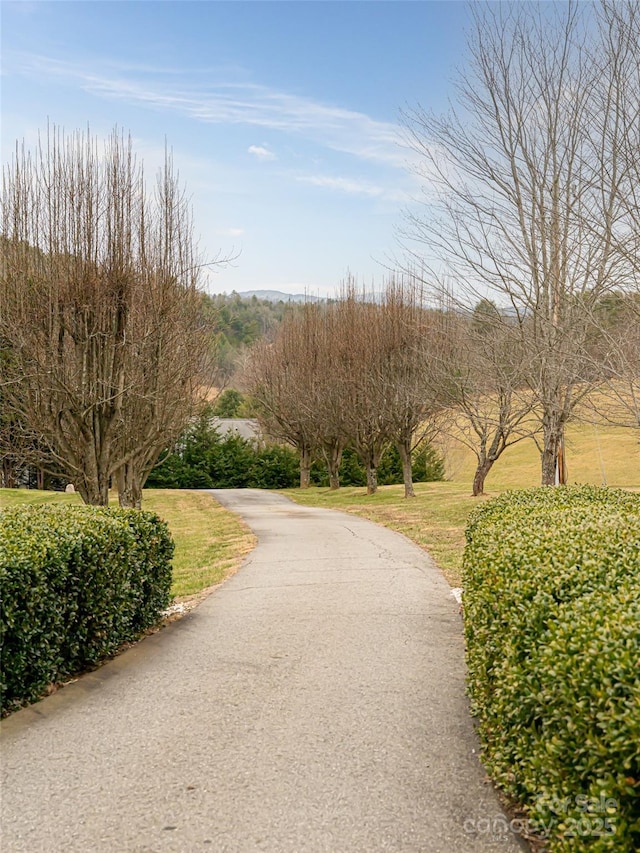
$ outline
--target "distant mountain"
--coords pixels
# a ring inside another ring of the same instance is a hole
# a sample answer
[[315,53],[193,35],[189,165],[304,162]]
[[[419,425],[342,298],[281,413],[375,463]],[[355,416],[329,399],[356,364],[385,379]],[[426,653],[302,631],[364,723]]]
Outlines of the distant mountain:
[[290,294],[274,290],[252,290],[237,293],[237,295],[244,299],[250,299],[254,296],[259,299],[265,300],[271,302],[315,302],[323,300],[319,297],[308,294]]

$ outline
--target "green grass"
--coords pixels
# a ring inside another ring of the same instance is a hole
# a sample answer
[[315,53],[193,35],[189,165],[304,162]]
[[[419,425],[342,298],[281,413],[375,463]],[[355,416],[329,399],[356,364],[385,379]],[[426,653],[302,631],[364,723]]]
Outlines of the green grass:
[[[444,449],[446,455],[447,481],[439,483],[416,484],[416,499],[405,500],[402,486],[384,486],[373,496],[367,496],[364,489],[348,487],[333,493],[326,489],[288,490],[283,492],[299,503],[351,512],[401,532],[428,551],[441,569],[448,582],[454,587],[461,586],[462,555],[465,543],[464,532],[469,513],[477,504],[507,489],[527,488],[540,485],[540,456],[533,441],[524,441],[508,449],[494,466],[486,481],[486,497],[475,498],[470,495],[475,465],[473,452],[451,440]],[[576,424],[569,427],[566,439],[566,450],[570,482],[613,486],[640,490],[640,440],[637,432],[620,428]]]
[[58,503],[77,504],[83,503],[77,494],[66,494],[58,492],[21,489],[0,489],[0,510],[28,504],[34,505],[54,502]]
[[[243,557],[255,545],[255,538],[243,522],[216,503],[210,495],[202,492],[175,490],[144,490],[143,508],[156,513],[167,522],[176,546],[173,562],[173,576],[172,595],[179,599],[195,595],[220,582],[238,567]],[[22,490],[0,489],[0,509],[25,504],[38,504],[52,502],[74,504],[82,503],[79,496],[33,490]]]
[[223,508],[207,493],[195,491],[171,490],[144,490],[143,508],[155,512],[167,522],[176,544],[176,549],[173,564],[173,579],[172,594],[177,597],[191,596],[220,582],[236,570],[244,557],[255,545],[256,539],[247,526],[234,514]]
[[[283,492],[300,503],[352,512],[403,533],[430,553],[452,586],[460,586],[464,531],[469,513],[483,498],[472,498],[470,494],[475,465],[473,452],[451,440],[445,448],[448,481],[416,485],[416,499],[404,500],[402,486],[381,487],[377,496],[367,497],[363,488],[343,488],[335,494],[326,489],[288,490]],[[144,490],[144,508],[155,511],[168,522],[176,543],[173,595],[178,596],[192,595],[218,582],[236,567],[255,542],[250,532],[235,516],[218,506],[207,494],[177,490]],[[566,440],[567,462],[570,482],[640,489],[640,441],[637,430],[577,424],[569,427]],[[507,450],[492,469],[486,481],[487,498],[509,489],[536,486],[540,481],[539,453],[533,441],[524,441]],[[79,502],[78,495],[18,490],[0,490],[0,508],[24,502],[62,501]]]
[[[576,423],[567,428],[565,443],[569,483],[574,484],[606,485],[623,488],[640,488],[640,431],[608,426],[596,427],[590,424]],[[506,489],[534,487],[540,485],[540,453],[532,439],[515,444],[505,452],[494,466],[486,481],[486,487],[489,492],[498,492]],[[475,466],[475,458],[471,450],[452,440],[445,446],[447,478],[457,483],[467,484],[470,490]]]

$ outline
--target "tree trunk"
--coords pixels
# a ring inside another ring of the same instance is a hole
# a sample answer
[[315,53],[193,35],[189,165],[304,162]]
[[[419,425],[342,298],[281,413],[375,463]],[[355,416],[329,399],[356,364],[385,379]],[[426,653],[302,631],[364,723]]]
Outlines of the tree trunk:
[[85,478],[79,478],[77,489],[84,503],[88,505],[99,506],[108,506],[109,501],[108,480],[102,484],[95,481],[90,481]]
[[300,447],[300,489],[307,489],[310,487],[311,475],[311,449],[307,446]]
[[491,469],[493,461],[486,459],[483,461],[479,461],[475,473],[473,483],[473,489],[472,493],[474,497],[484,494],[484,485],[486,477]]
[[367,481],[367,495],[372,495],[376,493],[378,488],[377,467],[372,464],[368,464],[366,469]]
[[4,488],[17,488],[17,479],[15,475],[15,469],[13,463],[8,457],[4,457],[2,461],[2,481]]
[[558,447],[557,464],[556,468],[557,470],[557,481],[559,485],[566,485],[568,480],[568,475],[566,463],[564,433],[560,439]]
[[329,478],[330,490],[338,490],[340,486],[339,475],[339,471],[342,455],[342,442],[335,441],[328,444],[323,447],[323,453],[327,467]]
[[381,456],[384,449],[385,445],[365,445],[358,448],[358,455],[360,460],[366,471],[367,489],[367,495],[372,495],[377,492],[378,484],[378,476],[377,471]]
[[563,427],[545,417],[543,420],[544,433],[543,438],[543,449],[541,455],[542,485],[556,485],[556,473],[558,454],[559,449],[563,435]]
[[130,462],[126,462],[116,471],[116,478],[118,493],[119,505],[124,508],[130,508],[141,509],[142,499],[142,490],[140,480],[136,475],[134,465]]
[[415,497],[415,492],[412,477],[412,467],[411,440],[407,441],[400,441],[396,444],[401,459],[403,472],[403,479],[405,491],[404,498],[411,498]]

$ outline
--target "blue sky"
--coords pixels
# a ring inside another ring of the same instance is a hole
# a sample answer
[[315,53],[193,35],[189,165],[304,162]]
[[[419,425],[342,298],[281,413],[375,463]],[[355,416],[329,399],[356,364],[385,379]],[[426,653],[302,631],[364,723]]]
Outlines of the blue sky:
[[207,283],[211,293],[266,289],[329,295],[349,270],[368,284],[381,280],[387,260],[397,251],[395,232],[402,222],[402,212],[421,191],[408,166],[411,155],[400,143],[400,110],[418,105],[443,111],[457,66],[464,59],[466,8],[462,1],[310,2],[189,2],[125,2],[2,2],[2,162],[7,162],[17,138],[32,144],[49,119],[68,130],[89,126],[95,135],[106,136],[116,124],[130,132],[147,171],[154,171],[161,161],[165,137],[193,203],[196,230],[206,256],[239,254],[233,264],[217,271]]

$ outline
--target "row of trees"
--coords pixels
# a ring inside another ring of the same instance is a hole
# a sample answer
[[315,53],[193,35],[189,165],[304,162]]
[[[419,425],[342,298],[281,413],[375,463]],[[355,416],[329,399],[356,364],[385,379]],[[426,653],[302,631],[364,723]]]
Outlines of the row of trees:
[[[378,463],[386,447],[394,445],[402,461],[406,497],[414,496],[410,463],[416,444],[448,436],[466,445],[477,457],[472,489],[474,495],[483,494],[486,477],[507,448],[527,438],[536,442],[541,453],[543,483],[566,482],[567,473],[560,442],[550,470],[546,456],[550,438],[549,400],[541,386],[539,326],[532,315],[499,310],[493,302],[483,299],[469,312],[461,310],[454,298],[440,299],[435,307],[427,307],[428,293],[419,277],[393,277],[382,293],[370,294],[358,290],[352,278],[344,285],[341,298],[328,304],[306,304],[286,316],[274,337],[256,343],[244,368],[244,381],[252,399],[252,411],[268,433],[294,446],[300,454],[300,486],[309,486],[312,458],[321,453],[328,469],[330,488],[338,489],[340,463],[344,448],[353,448],[366,469],[368,494],[376,492]],[[629,354],[635,339],[629,331],[629,320],[640,303],[633,295],[619,293],[596,304],[581,326],[584,347],[565,356],[576,378],[573,393],[575,401],[592,399],[593,408],[582,407],[583,417],[602,416],[613,419],[612,395],[630,411],[638,402],[620,382],[611,342],[625,340]],[[627,374],[637,384],[638,371]]]
[[255,401],[255,412],[267,432],[296,446],[301,458],[300,487],[308,486],[313,455],[321,451],[328,469],[331,488],[338,488],[340,463],[344,447],[353,447],[367,470],[367,492],[372,495],[377,489],[377,468],[386,446],[395,445],[402,461],[406,497],[413,496],[412,455],[416,445],[457,424],[457,435],[472,447],[478,460],[473,492],[481,493],[490,468],[508,446],[536,432],[531,397],[523,388],[525,357],[516,345],[517,337],[498,334],[492,316],[496,308],[483,303],[471,317],[446,308],[427,309],[422,284],[415,278],[390,278],[381,294],[360,293],[353,279],[347,280],[339,300],[326,304],[306,304],[285,317],[274,339],[261,341],[254,347],[244,371],[244,383]]
[[[424,205],[409,213],[402,238],[406,251],[433,287],[454,295],[459,310],[466,311],[480,299],[489,299],[501,309],[488,318],[498,340],[510,341],[503,365],[519,364],[525,356],[524,382],[536,405],[541,431],[542,483],[554,483],[566,424],[595,389],[610,396],[615,405],[606,408],[606,416],[640,426],[638,398],[640,387],[639,307],[640,273],[640,8],[635,0],[601,0],[596,5],[571,1],[563,4],[474,4],[471,9],[473,20],[468,71],[458,81],[456,102],[443,117],[418,108],[405,115],[405,128],[425,190]],[[612,307],[619,313],[613,326],[608,323]]]
[[[172,449],[163,455],[161,463],[149,475],[147,486],[151,488],[254,488],[277,489],[295,487],[299,478],[299,458],[294,449],[287,444],[267,442],[263,437],[245,438],[231,432],[225,432],[215,414],[218,403],[213,407],[207,406],[185,430]],[[416,482],[440,480],[444,477],[444,460],[431,446],[423,445],[414,453],[413,476]],[[340,466],[340,482],[345,485],[361,486],[366,484],[366,474],[352,448],[346,447]],[[395,484],[403,481],[400,457],[391,444],[382,456],[377,475],[381,484]],[[313,460],[311,468],[311,483],[320,486],[328,485],[327,473],[322,457]]]
[[115,131],[103,147],[88,132],[69,135],[51,127],[33,153],[18,145],[12,162],[3,170],[0,279],[0,386],[5,464],[11,465],[11,456],[31,459],[67,475],[87,504],[107,504],[110,480],[117,481],[120,503],[139,507],[143,482],[162,450],[176,438],[190,418],[197,400],[196,391],[207,379],[211,350],[211,332],[203,318],[202,297],[198,287],[201,265],[196,252],[188,203],[167,155],[154,188],[148,186],[142,166],[135,160],[130,140]]
[[285,316],[274,341],[262,340],[254,347],[244,371],[244,383],[257,404],[257,415],[267,432],[292,444],[300,453],[300,487],[308,487],[313,456],[319,450],[327,463],[331,488],[338,488],[341,456],[346,444],[353,445],[367,471],[367,492],[372,495],[377,489],[376,471],[383,451],[390,442],[395,443],[402,457],[406,494],[412,494],[411,453],[418,428],[429,419],[429,398],[418,392],[424,353],[426,315],[415,301],[415,294],[390,282],[382,302],[377,304],[359,297],[354,280],[345,285],[341,299],[329,304],[306,303],[297,311]]

